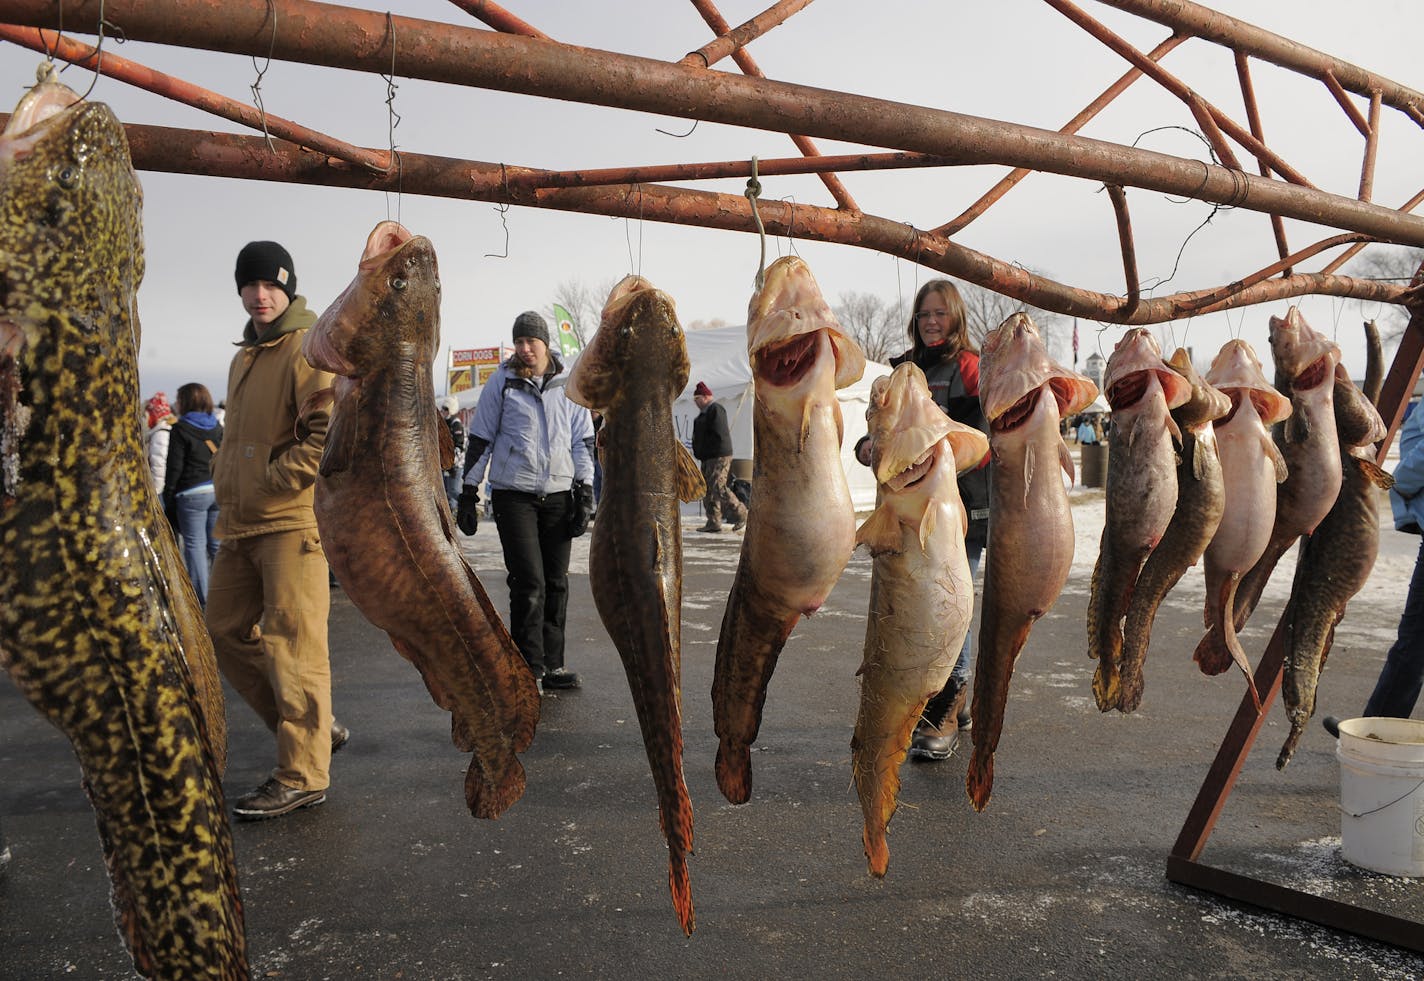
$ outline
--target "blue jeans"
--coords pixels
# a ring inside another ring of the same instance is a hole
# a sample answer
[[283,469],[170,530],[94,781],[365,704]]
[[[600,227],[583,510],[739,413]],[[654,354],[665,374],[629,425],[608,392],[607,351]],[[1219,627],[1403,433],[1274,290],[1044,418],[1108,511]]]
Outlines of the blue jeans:
[[1420,553],[1415,564],[1395,642],[1387,654],[1385,664],[1364,711],[1366,717],[1410,718],[1424,685],[1424,541],[1421,541]]
[[206,607],[210,565],[218,550],[219,543],[213,535],[218,513],[214,489],[209,485],[204,488],[180,492],[177,496],[178,530],[181,537],[184,564],[201,604]]

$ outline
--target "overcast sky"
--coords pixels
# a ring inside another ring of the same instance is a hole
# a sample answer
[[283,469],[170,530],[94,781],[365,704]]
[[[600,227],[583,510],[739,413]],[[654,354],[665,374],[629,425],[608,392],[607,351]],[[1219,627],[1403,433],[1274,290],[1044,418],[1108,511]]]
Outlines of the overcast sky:
[[[436,245],[444,285],[443,346],[497,345],[520,310],[547,307],[561,282],[603,284],[636,270],[676,298],[683,321],[742,323],[759,257],[754,235],[532,209],[499,210],[486,203],[143,172],[147,274],[140,294],[143,394],[200,380],[222,397],[233,343],[245,322],[232,274],[235,253],[250,239],[276,239],[293,253],[301,293],[320,312],[351,280],[366,236],[378,221],[394,216]],[[818,0],[749,49],[770,78],[1057,129],[1126,69],[1122,60],[1039,0],[988,3]],[[797,155],[786,136],[703,123],[683,139],[691,124],[678,119],[398,79],[396,144],[407,151],[557,170]],[[1093,182],[1034,174],[956,239],[962,244],[1087,289],[1121,294],[1123,278],[1111,205]],[[1212,206],[1129,189],[1140,272],[1144,285],[1176,274],[1157,294],[1223,284],[1277,258],[1266,216],[1222,210],[1181,249]],[[1344,16],[1337,2],[1217,0],[1216,8],[1422,90],[1417,46],[1424,13],[1412,0],[1360,0]],[[1321,83],[1254,61],[1254,79],[1268,142],[1320,188],[1354,197],[1358,187],[1363,141]],[[504,5],[559,41],[673,61],[711,36],[691,5],[667,0],[625,0],[617,5],[509,0]],[[273,62],[260,83],[267,110],[356,144],[384,147],[389,139],[385,81],[373,76]],[[1006,172],[1003,166],[846,174],[843,181],[864,211],[932,228],[956,215]],[[1176,127],[1196,127],[1183,106],[1150,81],[1142,80],[1082,131],[1084,135],[1199,159],[1207,154],[1200,140]],[[932,271],[863,249],[796,242],[832,303],[846,291],[908,298]],[[128,43],[119,54],[247,102],[258,71],[251,58]],[[1373,200],[1395,208],[1421,188],[1424,132],[1386,107]],[[1189,342],[1203,361],[1233,334],[1247,338],[1266,356],[1266,322],[1287,305],[1274,303],[1157,329],[1165,347]],[[1194,39],[1167,56],[1163,64],[1244,124],[1230,52]],[[124,121],[231,131],[235,125],[103,78],[91,98],[109,103]],[[1379,307],[1323,297],[1299,301],[1309,322],[1339,339],[1353,374],[1363,373],[1359,322]],[[1170,33],[1164,27],[1082,0],[1083,7],[1147,51]],[[353,5],[478,28],[473,19],[443,0],[397,0],[381,7],[364,0]],[[32,79],[39,56],[0,42],[0,78],[12,106]],[[764,178],[763,195],[834,206],[819,180],[810,176]],[[1081,323],[1082,353],[1108,352],[1122,328]],[[765,8],[770,0],[723,0],[721,11],[734,26]],[[1288,221],[1290,247],[1299,248],[1332,232]],[[62,78],[81,92],[93,76],[72,68]],[[740,194],[744,180],[693,184]],[[785,240],[768,243],[768,261],[789,248]],[[861,149],[821,140],[826,154]]]

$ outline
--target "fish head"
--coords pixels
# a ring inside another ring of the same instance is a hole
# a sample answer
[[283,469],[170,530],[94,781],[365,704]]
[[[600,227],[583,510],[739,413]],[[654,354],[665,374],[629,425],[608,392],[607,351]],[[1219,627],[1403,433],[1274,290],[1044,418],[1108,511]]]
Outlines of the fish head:
[[807,264],[797,256],[783,256],[765,269],[762,286],[752,295],[748,312],[748,354],[752,369],[759,381],[789,388],[806,378],[815,367],[822,340],[827,340],[834,359],[835,388],[843,388],[860,379],[864,373],[865,359],[860,346],[844,331],[822,294]]
[[1278,373],[1278,381],[1288,380],[1291,392],[1298,393],[1333,384],[1335,366],[1339,363],[1341,355],[1338,345],[1310,327],[1301,314],[1298,307],[1292,305],[1284,318],[1272,316],[1269,322],[1269,342]]
[[690,371],[685,339],[673,298],[641,277],[630,275],[614,286],[603,309],[599,327],[579,357],[570,374],[565,394],[573,401],[597,411],[608,412],[625,392],[664,392],[672,399],[686,387]]
[[1175,415],[1180,426],[1196,428],[1223,417],[1231,410],[1231,400],[1227,395],[1208,382],[1194,367],[1187,349],[1178,347],[1167,361],[1168,366],[1185,379],[1190,387],[1190,396],[1178,409]]
[[312,366],[349,378],[364,378],[400,363],[429,364],[439,347],[439,313],[441,290],[437,259],[430,239],[414,235],[395,221],[382,221],[369,234],[354,279],[323,313],[304,338],[303,351]]
[[1220,422],[1224,423],[1233,417],[1245,398],[1251,401],[1257,414],[1268,427],[1292,414],[1291,401],[1271,385],[1265,377],[1260,359],[1250,344],[1242,339],[1233,339],[1224,344],[1214,359],[1206,377],[1207,382],[1226,394],[1232,406]]
[[1360,447],[1382,440],[1388,432],[1377,409],[1354,383],[1344,365],[1336,364],[1334,372],[1333,403],[1336,425],[1341,445],[1348,447]]
[[1098,387],[1087,377],[1062,367],[1050,356],[1040,333],[1027,313],[1017,312],[987,334],[981,350],[980,373],[980,401],[986,417],[992,423],[1014,409],[1031,409],[1039,389],[1048,386],[1054,396],[1060,416],[1072,415],[1087,407],[1098,394]]
[[877,378],[872,384],[869,407],[866,414],[872,449],[872,466],[878,482],[896,491],[922,479],[933,466],[948,466],[957,473],[979,464],[988,451],[988,438],[978,430],[951,419],[932,398],[923,370],[907,361],[898,366],[888,375]]
[[1176,409],[1191,397],[1191,385],[1183,376],[1169,367],[1162,358],[1160,346],[1148,328],[1137,327],[1130,330],[1117,342],[1106,366],[1103,383],[1105,397],[1115,413],[1125,410],[1137,404],[1157,387],[1161,390],[1168,409]]
[[[98,418],[131,417],[138,402],[137,352],[141,335],[135,301],[144,270],[141,214],[142,190],[132,166],[124,128],[106,104],[86,102],[51,76],[24,95],[0,136],[0,434],[7,489],[17,466],[19,439],[36,416],[52,405],[83,405]],[[117,438],[120,431],[109,425],[93,435],[94,440]],[[104,447],[89,443],[94,459],[112,459]]]

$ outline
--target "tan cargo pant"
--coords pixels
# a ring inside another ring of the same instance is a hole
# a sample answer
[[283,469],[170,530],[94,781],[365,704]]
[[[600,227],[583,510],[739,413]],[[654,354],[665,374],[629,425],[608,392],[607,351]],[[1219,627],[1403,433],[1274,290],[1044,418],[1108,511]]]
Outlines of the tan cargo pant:
[[329,571],[316,528],[223,540],[212,567],[206,616],[221,673],[277,737],[277,766],[271,775],[284,784],[300,790],[325,790],[329,785],[332,716],[330,662],[327,642],[330,601]]

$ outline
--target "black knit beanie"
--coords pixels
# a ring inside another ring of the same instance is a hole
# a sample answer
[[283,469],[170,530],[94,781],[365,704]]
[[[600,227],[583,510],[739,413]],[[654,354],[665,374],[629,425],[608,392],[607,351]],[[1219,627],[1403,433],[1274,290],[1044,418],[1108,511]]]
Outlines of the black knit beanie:
[[244,246],[237,257],[235,272],[236,283],[239,293],[246,284],[261,280],[274,283],[281,287],[291,301],[297,294],[297,281],[291,257],[284,247],[273,241],[255,241]]
[[512,339],[516,341],[521,337],[541,339],[547,347],[550,343],[550,336],[547,323],[541,315],[534,311],[526,311],[517,316],[514,322],[512,332]]

